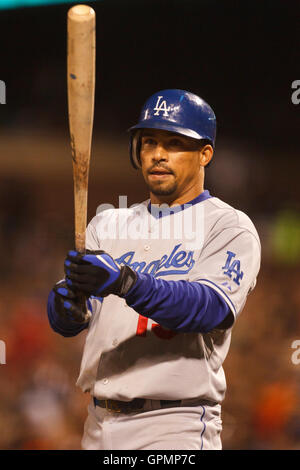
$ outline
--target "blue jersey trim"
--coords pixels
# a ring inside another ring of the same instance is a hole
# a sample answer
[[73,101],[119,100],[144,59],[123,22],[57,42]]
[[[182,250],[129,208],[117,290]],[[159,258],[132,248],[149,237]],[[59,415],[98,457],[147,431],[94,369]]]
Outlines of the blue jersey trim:
[[205,415],[205,407],[201,405],[201,407],[203,410],[203,412],[201,416],[200,421],[201,421],[203,425],[203,429],[201,433],[201,445],[200,450],[203,450],[203,436],[206,429],[206,425],[204,421],[203,420],[203,419]]
[[187,208],[186,206],[189,205],[194,205],[212,197],[209,192],[208,190],[204,190],[202,193],[192,200],[181,205],[180,205],[165,209],[164,208],[160,208],[151,205],[151,201],[149,202],[147,207],[148,211],[153,217],[157,219],[167,215],[170,215],[181,211]]
[[230,304],[233,308],[235,313],[236,313],[236,309],[234,305],[231,300],[224,291],[224,290],[219,287],[221,286],[219,286],[213,282],[207,279],[197,279],[196,282],[200,282],[203,281],[208,282],[216,287],[222,292],[229,302]]

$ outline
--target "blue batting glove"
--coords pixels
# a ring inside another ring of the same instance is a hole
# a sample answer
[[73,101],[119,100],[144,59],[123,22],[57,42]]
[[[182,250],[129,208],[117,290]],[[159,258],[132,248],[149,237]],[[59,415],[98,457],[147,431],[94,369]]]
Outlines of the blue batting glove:
[[55,295],[54,303],[55,305],[55,310],[59,316],[66,320],[77,323],[82,323],[87,322],[91,313],[88,315],[86,313],[89,309],[90,313],[92,311],[90,302],[86,298],[88,309],[84,311],[81,304],[79,300],[78,294],[73,291],[68,285],[66,281],[59,281],[53,288]]
[[97,251],[93,251],[87,250],[86,254],[71,250],[68,254],[64,264],[67,284],[71,289],[80,291],[89,296],[91,295],[104,297],[110,294],[124,296],[135,283],[137,276],[135,272],[127,266],[120,267],[109,254],[101,250]]

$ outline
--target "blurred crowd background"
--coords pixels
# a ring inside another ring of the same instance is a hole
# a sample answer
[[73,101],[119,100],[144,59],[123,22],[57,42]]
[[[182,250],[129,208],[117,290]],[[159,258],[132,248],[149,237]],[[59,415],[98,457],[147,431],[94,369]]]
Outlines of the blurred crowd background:
[[[163,88],[183,88],[197,93],[210,103],[217,115],[218,131],[215,157],[206,174],[206,187],[211,193],[247,213],[255,223],[262,242],[262,264],[257,284],[233,330],[232,345],[224,365],[228,386],[227,395],[223,405],[223,444],[225,449],[300,449],[300,355],[291,345],[300,338],[300,263],[299,106],[292,102],[292,81],[299,79],[299,41],[296,14],[297,1],[242,2],[232,1],[132,1],[103,0],[91,3],[97,13],[97,80],[94,134],[90,175],[88,220],[93,217],[99,204],[105,202],[118,206],[118,195],[127,195],[129,205],[148,197],[141,175],[129,166],[127,128],[134,124],[145,98]],[[2,247],[0,277],[0,339],[6,343],[6,364],[0,364],[0,449],[79,449],[89,397],[75,387],[86,333],[74,338],[62,338],[50,329],[46,313],[47,296],[54,283],[63,277],[63,261],[67,250],[73,247],[73,181],[67,117],[66,71],[66,16],[69,5],[0,11],[0,30],[1,56],[0,79],[6,82],[8,103],[0,108],[0,239]]]

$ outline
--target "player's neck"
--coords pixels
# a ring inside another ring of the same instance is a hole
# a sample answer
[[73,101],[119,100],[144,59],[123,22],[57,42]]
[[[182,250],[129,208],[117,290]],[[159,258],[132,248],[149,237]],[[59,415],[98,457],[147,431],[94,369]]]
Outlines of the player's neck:
[[201,194],[204,190],[204,183],[202,180],[201,182],[197,181],[195,185],[183,191],[178,195],[174,194],[166,196],[156,195],[150,192],[150,196],[151,204],[161,205],[162,204],[167,204],[171,207],[176,205],[180,205],[185,204],[191,201]]

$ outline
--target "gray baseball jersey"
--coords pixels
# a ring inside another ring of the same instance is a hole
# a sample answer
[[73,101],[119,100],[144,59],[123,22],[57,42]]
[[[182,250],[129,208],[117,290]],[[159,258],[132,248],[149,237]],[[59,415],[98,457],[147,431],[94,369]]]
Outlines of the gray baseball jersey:
[[[248,294],[254,288],[260,265],[260,242],[256,229],[248,216],[215,197],[209,197],[200,202],[175,209],[173,214],[163,210],[159,215],[149,212],[149,200],[128,209],[111,209],[101,212],[93,218],[88,226],[86,248],[92,250],[106,250],[120,265],[127,264],[138,272],[145,272],[162,279],[195,281],[213,288],[227,303],[235,321],[243,308]],[[226,382],[222,365],[230,348],[231,328],[225,330],[216,328],[208,333],[177,333],[162,327],[129,307],[124,299],[111,295],[103,299],[92,298],[93,316],[88,329],[79,378],[77,383],[83,391],[88,391],[97,398],[127,401],[137,398],[176,400],[185,399],[187,403],[199,400],[208,400],[219,403],[223,400],[226,389]]]

